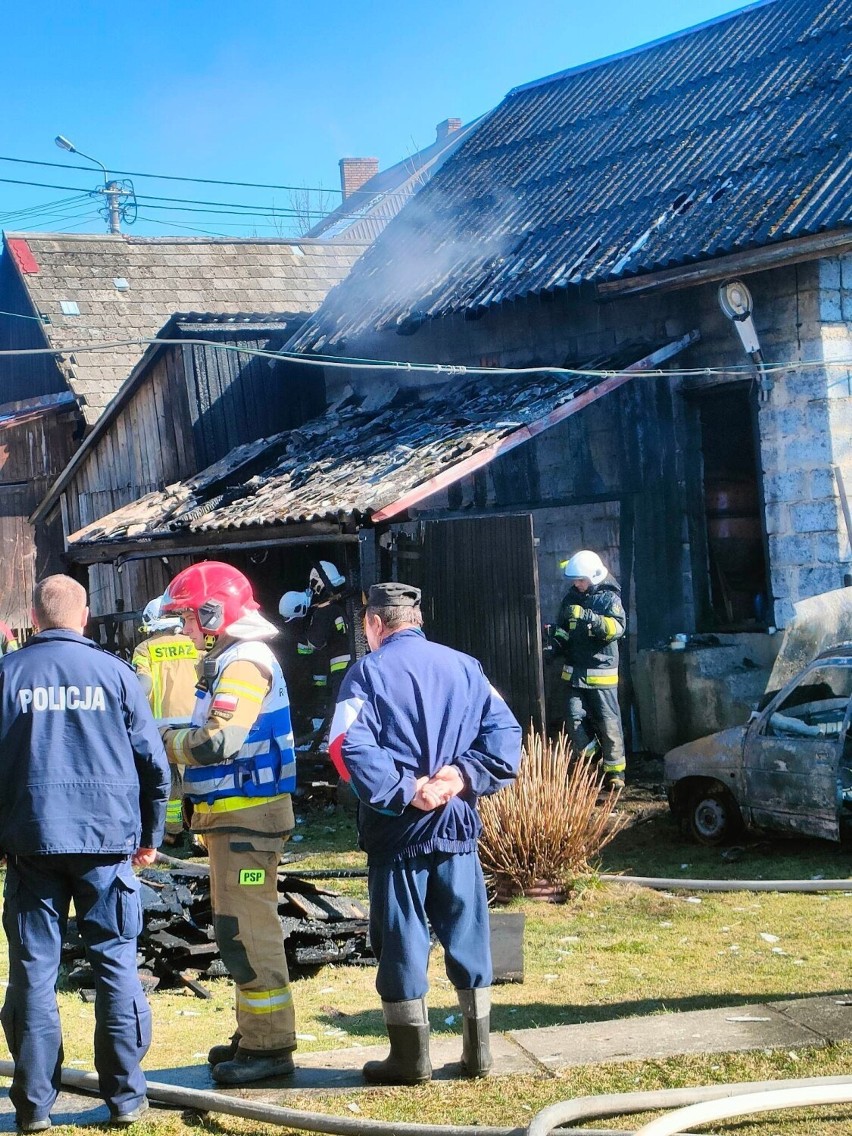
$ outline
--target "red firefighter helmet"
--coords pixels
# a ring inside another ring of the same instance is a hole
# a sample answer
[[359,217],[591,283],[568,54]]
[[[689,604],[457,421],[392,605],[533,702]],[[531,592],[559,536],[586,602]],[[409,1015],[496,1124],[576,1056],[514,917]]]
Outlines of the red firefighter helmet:
[[258,610],[260,605],[254,599],[250,581],[239,570],[223,562],[209,561],[197,564],[183,570],[171,581],[163,597],[162,613],[194,612],[201,628],[207,635],[220,636],[226,628],[246,614]]

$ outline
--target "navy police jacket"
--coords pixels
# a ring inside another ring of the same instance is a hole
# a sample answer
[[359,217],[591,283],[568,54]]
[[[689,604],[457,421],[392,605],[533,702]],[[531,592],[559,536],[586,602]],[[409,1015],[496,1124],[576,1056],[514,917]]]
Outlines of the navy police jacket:
[[[521,728],[501,696],[490,685],[476,659],[429,640],[418,629],[405,629],[390,636],[378,650],[364,657],[347,672],[342,684],[329,737],[329,753],[342,778],[350,783],[359,801],[358,820],[360,844],[372,861],[387,861],[437,851],[461,853],[474,851],[481,827],[476,808],[477,797],[494,793],[514,781],[520,764]],[[418,778],[435,774],[444,765],[456,765],[465,783],[465,790],[443,806],[426,813],[411,805]]]
[[156,847],[162,839],[171,776],[160,736],[138,679],[128,665],[73,630],[53,629],[36,634],[24,647],[0,661],[0,850],[15,855],[78,853],[130,855],[139,847]]

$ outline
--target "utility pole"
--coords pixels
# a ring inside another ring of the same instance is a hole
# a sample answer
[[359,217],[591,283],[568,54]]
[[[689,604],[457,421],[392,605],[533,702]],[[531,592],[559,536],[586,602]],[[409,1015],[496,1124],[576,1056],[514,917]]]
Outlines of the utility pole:
[[[98,160],[81,152],[64,136],[60,135],[55,138],[55,144],[61,149],[85,159],[100,167],[104,176],[104,185],[99,187],[93,194],[103,194],[105,201],[105,216],[108,223],[108,233],[112,235],[121,235],[120,223],[123,218],[128,223],[132,223],[136,215],[136,203],[134,190],[131,182],[127,181],[122,183],[110,178],[105,166]],[[122,199],[129,199],[129,204],[124,204]]]
[[110,181],[105,184],[103,192],[105,193],[107,201],[108,217],[108,232],[111,234],[120,234],[120,218],[121,216],[119,198],[122,191],[120,185],[115,181]]

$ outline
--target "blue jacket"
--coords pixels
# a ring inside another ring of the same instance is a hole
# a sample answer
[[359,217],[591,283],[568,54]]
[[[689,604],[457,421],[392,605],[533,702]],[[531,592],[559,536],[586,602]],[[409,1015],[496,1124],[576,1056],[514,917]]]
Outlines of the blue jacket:
[[[469,656],[427,640],[420,630],[409,629],[395,633],[376,651],[364,657],[345,674],[330,732],[329,752],[342,777],[349,781],[359,801],[359,841],[372,861],[386,861],[436,851],[473,852],[482,827],[476,810],[477,799],[509,785],[517,775],[521,749],[521,729],[502,697],[489,684],[479,663]],[[466,783],[463,792],[435,811],[424,812],[411,805],[418,777],[434,775],[443,765],[456,765]]]
[[156,847],[162,840],[170,780],[168,761],[147,701],[131,667],[73,630],[52,629],[35,635],[24,647],[0,660],[0,846],[3,852],[16,855],[78,853],[130,855],[139,847]]

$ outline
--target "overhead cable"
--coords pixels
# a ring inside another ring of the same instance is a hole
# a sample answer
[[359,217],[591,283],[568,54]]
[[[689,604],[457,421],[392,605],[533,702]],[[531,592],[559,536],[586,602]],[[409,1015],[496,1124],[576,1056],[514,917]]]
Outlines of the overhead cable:
[[[513,367],[489,367],[436,363],[414,363],[396,360],[377,360],[259,349],[201,338],[181,338],[138,337],[103,343],[88,343],[58,347],[0,349],[0,357],[40,355],[65,355],[114,350],[128,347],[173,346],[203,346],[278,361],[318,366],[444,375],[448,377],[519,376],[550,375],[574,378],[605,379],[623,375],[625,368],[588,369],[548,366]],[[738,378],[750,377],[754,372],[751,363],[722,368],[704,367],[673,369],[657,368],[631,372],[633,378],[689,378],[719,376]],[[772,374],[819,369],[852,368],[852,358],[827,361],[786,361],[762,364],[764,372]]]

